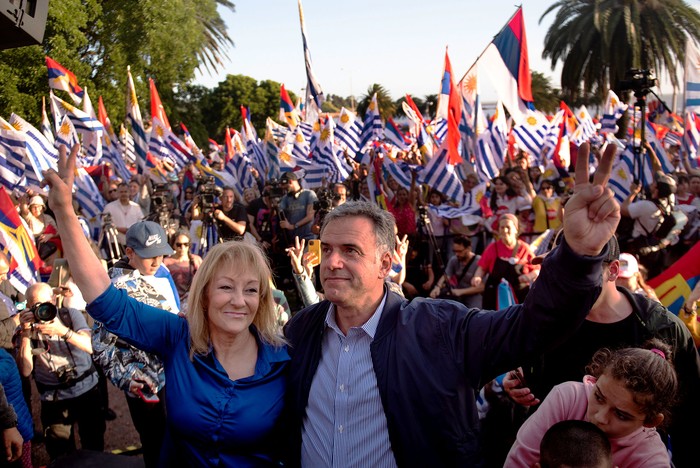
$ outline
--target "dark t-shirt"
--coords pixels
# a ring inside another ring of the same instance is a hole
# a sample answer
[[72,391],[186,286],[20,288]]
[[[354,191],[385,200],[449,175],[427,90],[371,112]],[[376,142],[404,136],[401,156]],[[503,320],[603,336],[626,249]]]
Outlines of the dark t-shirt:
[[554,386],[566,381],[581,381],[585,373],[585,368],[590,362],[593,355],[601,348],[618,349],[631,346],[639,346],[646,340],[647,334],[636,315],[632,313],[626,318],[616,323],[599,323],[585,320],[574,335],[557,348],[545,354],[542,358],[543,372],[538,376],[532,376],[530,367],[523,368],[526,382],[534,395],[542,401]]
[[[228,211],[222,211],[227,217],[236,222],[247,222],[247,215],[245,206],[235,201],[232,209]],[[233,231],[229,226],[222,222],[217,220],[217,224],[219,229],[219,237],[224,240],[231,240],[241,236],[237,232]]]

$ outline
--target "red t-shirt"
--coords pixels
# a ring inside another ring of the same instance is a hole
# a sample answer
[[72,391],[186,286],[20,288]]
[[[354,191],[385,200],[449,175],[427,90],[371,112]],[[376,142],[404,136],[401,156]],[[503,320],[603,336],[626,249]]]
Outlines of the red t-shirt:
[[[513,256],[513,250],[505,246],[501,240],[497,240],[487,246],[478,263],[483,270],[488,273],[492,272],[495,262],[497,257],[507,260]],[[530,264],[534,255],[527,244],[519,240],[516,246],[517,250],[515,255],[516,263],[523,265],[523,274],[526,274],[538,268],[538,266]]]

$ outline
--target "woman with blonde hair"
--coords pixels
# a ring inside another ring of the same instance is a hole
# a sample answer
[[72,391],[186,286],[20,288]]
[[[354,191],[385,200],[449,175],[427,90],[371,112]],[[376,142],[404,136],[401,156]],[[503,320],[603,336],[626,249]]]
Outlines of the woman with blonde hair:
[[166,396],[168,431],[161,453],[161,466],[258,466],[278,464],[279,430],[286,383],[286,371],[289,358],[282,337],[278,336],[274,304],[269,283],[270,269],[264,254],[257,246],[236,241],[217,245],[210,250],[193,280],[186,319],[136,301],[114,287],[81,233],[78,221],[71,207],[71,190],[78,145],[67,158],[64,146],[59,151],[59,174],[52,170],[45,172],[45,183],[50,186],[49,202],[55,214],[60,233],[67,240],[64,244],[65,256],[74,266],[73,275],[88,304],[88,312],[114,334],[145,351],[157,353],[163,360],[168,389]]

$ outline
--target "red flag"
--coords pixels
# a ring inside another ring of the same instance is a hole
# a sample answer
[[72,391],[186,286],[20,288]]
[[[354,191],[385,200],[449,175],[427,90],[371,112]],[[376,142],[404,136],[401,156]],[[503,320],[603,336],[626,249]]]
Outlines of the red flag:
[[234,152],[233,144],[230,130],[227,126],[225,136],[225,164],[226,164],[233,158]]
[[455,84],[451,67],[447,51],[445,52],[445,75],[449,83],[448,125],[447,137],[448,163],[454,165],[461,164],[462,160],[459,149],[461,138],[459,130],[459,124],[462,113],[462,101]]
[[149,83],[151,98],[151,114],[152,118],[158,118],[162,122],[163,126],[169,130],[171,130],[171,127],[167,118],[165,111],[158,93],[156,87],[154,80],[151,78],[149,78]]

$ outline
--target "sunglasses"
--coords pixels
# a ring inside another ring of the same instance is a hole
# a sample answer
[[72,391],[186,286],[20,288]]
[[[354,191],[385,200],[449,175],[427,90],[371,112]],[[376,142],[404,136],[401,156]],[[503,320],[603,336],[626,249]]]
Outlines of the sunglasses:
[[117,190],[115,189],[111,189],[110,188],[109,193],[117,192]]
[[187,247],[191,244],[188,242],[186,243],[176,243],[175,246],[178,247]]

